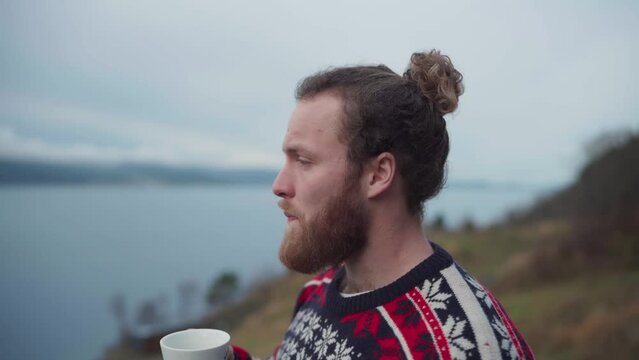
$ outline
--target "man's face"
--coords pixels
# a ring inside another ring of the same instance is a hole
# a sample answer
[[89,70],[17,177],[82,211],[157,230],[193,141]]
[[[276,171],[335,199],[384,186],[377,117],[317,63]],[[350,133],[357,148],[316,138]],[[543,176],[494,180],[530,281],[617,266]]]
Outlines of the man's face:
[[324,93],[309,99],[300,101],[292,115],[283,145],[286,161],[284,166],[273,183],[273,193],[282,198],[279,203],[288,220],[286,231],[280,249],[280,260],[290,269],[305,273],[314,273],[328,266],[336,265],[360,252],[366,244],[366,233],[368,226],[367,206],[360,188],[359,178],[351,171],[347,157],[347,146],[338,140],[342,110],[342,101],[336,96]]

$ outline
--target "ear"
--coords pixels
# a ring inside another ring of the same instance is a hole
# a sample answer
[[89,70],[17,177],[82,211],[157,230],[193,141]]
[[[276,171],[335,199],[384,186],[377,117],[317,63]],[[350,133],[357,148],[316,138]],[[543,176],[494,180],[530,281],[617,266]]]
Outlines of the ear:
[[395,174],[397,166],[395,158],[390,152],[384,152],[380,154],[368,164],[366,177],[367,195],[368,198],[374,198],[385,192],[392,184]]

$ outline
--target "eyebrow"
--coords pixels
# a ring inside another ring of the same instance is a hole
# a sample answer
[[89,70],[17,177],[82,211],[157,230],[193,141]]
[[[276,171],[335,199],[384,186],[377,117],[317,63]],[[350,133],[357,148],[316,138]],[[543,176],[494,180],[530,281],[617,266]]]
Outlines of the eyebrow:
[[310,155],[311,153],[310,151],[298,145],[295,144],[287,146],[283,146],[282,150],[285,154],[292,155],[299,155],[301,154],[306,155]]

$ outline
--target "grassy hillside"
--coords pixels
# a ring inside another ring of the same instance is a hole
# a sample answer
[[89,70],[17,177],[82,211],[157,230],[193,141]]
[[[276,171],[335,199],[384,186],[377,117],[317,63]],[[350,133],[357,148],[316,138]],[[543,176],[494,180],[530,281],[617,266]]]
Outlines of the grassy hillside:
[[[575,182],[553,196],[542,200],[509,222],[493,228],[472,232],[427,232],[430,239],[441,244],[467,269],[496,293],[540,359],[629,359],[639,352],[639,190],[639,135],[629,133],[625,138],[600,151],[585,165]],[[255,354],[265,357],[276,346],[285,330],[292,306],[291,292],[299,286],[300,279],[292,276],[280,280],[273,285],[282,290],[270,293],[265,306],[251,314],[232,329],[234,341],[245,346]]]
[[[442,245],[467,269],[495,292],[532,347],[539,359],[596,359],[606,356],[612,359],[629,359],[631,354],[639,352],[639,269],[613,269],[599,268],[554,278],[531,280],[524,265],[531,254],[571,234],[571,228],[566,223],[540,222],[535,224],[501,227],[471,232],[444,232],[430,233],[430,238]],[[301,286],[307,280],[306,276],[291,273],[263,285],[243,299],[204,321],[203,326],[221,328],[231,332],[233,343],[243,346],[256,356],[267,357],[281,340],[290,320],[294,301]],[[130,359],[159,360],[161,357],[144,357],[124,348],[115,348],[107,359]]]
[[[568,228],[565,224],[545,223],[532,225],[496,228],[474,232],[438,233],[432,234],[431,238],[448,249],[459,262],[463,266],[494,290],[540,359],[593,359],[605,356],[614,359],[631,358],[627,355],[639,351],[639,270],[623,271],[594,271],[559,279],[519,284],[512,282],[512,271],[519,266],[520,259],[553,238],[566,233]],[[291,274],[271,284],[269,290],[255,295],[265,295],[263,307],[249,314],[231,330],[234,343],[239,344],[258,356],[266,357],[280,342],[290,319],[294,298],[306,277]]]
[[[542,200],[528,211],[521,213],[511,221],[489,229],[452,232],[427,231],[428,237],[448,250],[458,262],[492,290],[501,301],[530,344],[539,359],[561,360],[566,359],[634,359],[639,351],[639,192],[639,136],[635,134],[599,153],[584,168],[575,182],[554,196]],[[232,334],[233,343],[243,346],[254,355],[267,357],[281,340],[290,320],[295,298],[306,277],[299,275],[289,274],[263,285],[243,299],[204,321],[202,325],[226,329]],[[123,355],[108,359],[136,359]]]
[[601,217],[614,219],[618,226],[624,226],[639,221],[639,155],[639,133],[627,133],[615,139],[607,148],[599,150],[581,170],[573,183],[557,193],[539,201],[532,207],[515,216],[513,220],[519,222],[529,222],[544,219],[557,219],[596,218]]

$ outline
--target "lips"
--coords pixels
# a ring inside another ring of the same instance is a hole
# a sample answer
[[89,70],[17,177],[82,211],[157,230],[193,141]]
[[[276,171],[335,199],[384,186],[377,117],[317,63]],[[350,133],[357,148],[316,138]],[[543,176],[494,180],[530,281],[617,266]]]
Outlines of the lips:
[[290,222],[297,220],[297,217],[289,213],[284,212],[286,213],[283,214],[287,217],[287,221]]
[[298,219],[298,217],[294,213],[290,211],[290,205],[286,202],[282,200],[278,202],[278,206],[283,210],[284,214],[286,217],[288,222],[290,222]]

